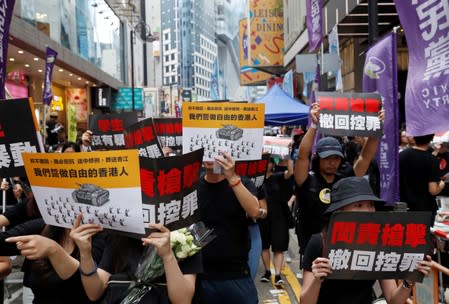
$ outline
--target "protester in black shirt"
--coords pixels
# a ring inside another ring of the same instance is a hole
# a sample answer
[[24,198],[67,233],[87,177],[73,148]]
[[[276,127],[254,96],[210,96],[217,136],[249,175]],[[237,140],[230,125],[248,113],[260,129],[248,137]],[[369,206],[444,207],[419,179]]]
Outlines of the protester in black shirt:
[[[313,235],[305,250],[303,282],[301,297],[301,304],[325,304],[329,303],[338,304],[349,304],[372,303],[372,288],[375,280],[333,280],[325,278],[332,272],[332,267],[328,258],[324,257],[323,248],[323,233],[318,233]],[[331,193],[331,199],[332,203],[326,212],[329,217],[331,213],[337,211],[348,211],[375,212],[376,203],[380,205],[384,203],[381,199],[375,196],[367,180],[362,177],[348,177],[340,180],[333,185]],[[411,287],[416,283],[408,281],[404,281],[401,286],[397,286],[395,280],[391,279],[379,280],[384,296],[388,303],[405,303],[411,292]],[[431,261],[430,256],[426,256],[426,260],[418,262],[416,269],[426,275],[430,273],[431,267]]]
[[402,202],[406,202],[410,211],[431,211],[435,214],[437,207],[435,197],[444,189],[445,185],[444,181],[441,181],[437,158],[429,151],[430,143],[433,137],[433,133],[432,135],[416,136],[414,138],[416,145],[411,148],[403,150],[399,155],[400,191],[400,198]]
[[[310,161],[310,156],[315,136],[319,115],[319,104],[313,104],[311,112],[311,118],[313,122],[307,131],[300,144],[298,158],[295,165],[296,196],[298,209],[298,220],[297,227],[300,250],[300,254],[303,254],[306,246],[312,234],[320,232],[324,225],[326,219],[323,215],[330,203],[330,189],[332,185],[342,177],[353,175],[360,176],[365,175],[370,163],[373,158],[377,148],[378,138],[370,137],[365,141],[357,158],[354,162],[352,168],[346,171],[345,175],[342,175],[340,168],[344,161],[344,157],[342,147],[337,139],[330,137],[321,138],[316,145],[316,153]],[[379,119],[383,122],[383,110],[379,114]],[[309,166],[312,162],[312,169],[309,173]]]
[[[84,292],[80,277],[78,270],[80,254],[73,241],[69,237],[70,229],[46,225],[42,219],[35,219],[16,226],[7,231],[0,234],[0,255],[22,255],[26,258],[22,268],[24,275],[24,285],[32,289],[34,295],[34,299],[33,303],[37,304],[58,303],[76,304],[83,303],[91,303]],[[104,240],[102,234],[93,239],[92,256],[94,261],[99,262],[104,248]]]
[[235,163],[230,154],[224,152],[215,158],[217,163],[223,168],[223,174],[215,174],[213,168],[213,162],[204,162],[206,173],[200,181],[198,189],[198,199],[202,219],[208,228],[212,228],[217,237],[202,250],[204,271],[200,276],[205,303],[236,303],[243,304],[257,303],[258,299],[255,285],[249,274],[248,267],[248,253],[250,246],[247,217],[256,218],[262,215],[256,195],[256,189],[253,183],[247,178],[239,177],[235,174]]

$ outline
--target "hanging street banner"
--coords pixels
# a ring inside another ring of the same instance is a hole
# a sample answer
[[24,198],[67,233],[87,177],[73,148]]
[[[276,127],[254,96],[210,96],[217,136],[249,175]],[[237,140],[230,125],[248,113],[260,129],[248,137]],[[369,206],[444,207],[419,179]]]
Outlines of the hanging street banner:
[[370,48],[366,54],[363,77],[363,92],[376,92],[381,95],[383,106],[386,113],[383,125],[384,134],[381,138],[376,158],[380,173],[380,195],[383,200],[390,204],[400,201],[399,188],[399,133],[397,130],[399,123],[399,107],[397,97],[397,49],[396,51],[397,38],[395,33],[390,33]]
[[160,143],[162,147],[166,146],[176,150],[182,148],[182,118],[153,118],[153,124]]
[[[338,25],[336,24],[331,31],[328,36],[329,44],[329,54],[334,54],[340,57],[340,50],[338,32]],[[339,68],[339,69],[335,71],[331,71],[335,76],[335,91],[342,92],[343,90],[343,84],[341,68]]]
[[126,129],[137,122],[137,112],[124,112],[122,113],[99,114],[89,115],[89,129],[93,132],[92,139],[92,150],[106,150],[125,149],[125,144],[124,133]]
[[16,99],[0,100],[0,177],[26,176],[22,154],[24,152],[38,152],[42,151],[38,136],[37,128],[37,124],[30,106],[31,101],[27,98],[23,99]]
[[306,21],[308,37],[309,47],[309,52],[314,52],[320,45],[323,39],[323,14],[322,9],[323,5],[322,0],[306,0]]
[[249,43],[248,24],[248,18],[243,18],[239,23],[240,58],[240,85],[244,86],[248,85],[263,85],[267,79],[271,78],[271,74],[260,71],[250,66],[249,61],[249,52],[248,47]]
[[260,188],[263,184],[265,180],[265,176],[267,171],[269,159],[269,154],[264,154],[260,160],[240,161],[235,162],[235,173],[240,176],[244,176],[252,180],[256,187],[256,188]]
[[4,0],[0,2],[0,40],[1,44],[0,57],[0,99],[5,99],[6,95],[5,96],[6,73],[8,60],[8,56],[9,34],[15,0]]
[[67,117],[67,136],[68,142],[76,142],[77,138],[77,126],[76,113],[76,109],[75,105],[71,104],[67,104],[67,109],[66,113]]
[[52,86],[52,74],[54,65],[56,61],[56,58],[58,53],[54,50],[49,47],[46,47],[46,60],[45,71],[44,82],[43,95],[42,100],[44,105],[50,105],[53,99]]
[[138,150],[116,150],[112,151],[68,153],[24,153],[23,155],[27,176],[29,180],[41,214],[46,224],[67,228],[71,228],[76,217],[79,213],[83,213],[83,223],[94,223],[102,225],[104,228],[133,233],[143,234],[145,230],[142,215],[142,200],[140,184]]
[[214,102],[216,103],[184,103],[182,111],[183,115],[183,154],[204,148],[204,161],[212,161],[219,152],[228,152],[236,160],[249,160],[260,159],[262,154],[265,104],[261,103]]
[[430,239],[431,212],[334,212],[331,218],[325,244],[325,250],[332,266],[333,272],[327,278],[332,279],[359,280],[394,279],[404,279],[413,281],[422,282],[423,274],[416,270],[418,262],[424,260],[426,255],[431,253],[432,243]]
[[449,5],[447,0],[441,1],[406,1],[394,0],[396,9],[405,32],[409,54],[409,61],[407,83],[405,97],[406,123],[407,133],[412,136],[431,134],[449,129],[449,53]]
[[382,125],[378,116],[381,109],[381,97],[375,93],[346,93],[324,92],[316,92],[315,96],[320,107],[320,112],[318,129],[323,135],[342,136],[382,137]]
[[144,227],[148,227],[148,223],[159,223],[165,225],[171,230],[175,230],[189,225],[200,220],[197,189],[202,165],[203,149],[183,155],[154,159],[140,157],[140,174],[142,194]]
[[249,43],[248,47],[249,61],[249,65],[256,68],[261,67],[283,67],[284,32],[283,2],[278,0],[249,0]]
[[124,134],[125,142],[125,147],[128,149],[139,149],[139,157],[152,158],[157,158],[163,156],[163,152],[158,140],[155,130],[153,126],[153,121],[151,118],[147,118],[133,125],[126,129]]

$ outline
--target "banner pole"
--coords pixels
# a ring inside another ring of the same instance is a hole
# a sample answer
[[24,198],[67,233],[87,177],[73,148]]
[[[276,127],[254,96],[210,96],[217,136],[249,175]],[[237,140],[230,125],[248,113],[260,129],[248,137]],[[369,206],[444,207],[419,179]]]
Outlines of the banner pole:
[[[6,210],[6,191],[8,190],[4,189],[2,194],[2,214],[4,214]],[[5,182],[8,180],[5,178],[3,178],[3,182]],[[5,227],[2,227],[2,231],[4,232],[5,231]]]

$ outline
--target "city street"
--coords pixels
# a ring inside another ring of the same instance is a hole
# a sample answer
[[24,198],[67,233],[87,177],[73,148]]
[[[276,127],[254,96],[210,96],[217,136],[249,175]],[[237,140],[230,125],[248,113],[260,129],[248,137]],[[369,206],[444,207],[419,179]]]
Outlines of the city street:
[[[301,289],[300,280],[297,279],[297,275],[299,267],[299,260],[297,240],[293,229],[290,230],[290,241],[288,254],[292,260],[289,263],[285,262],[282,271],[283,277],[285,284],[283,288],[276,288],[273,282],[269,283],[263,283],[259,281],[264,272],[262,262],[259,263],[259,267],[255,282],[258,291],[259,299],[259,303],[272,304],[278,303],[281,304],[297,304]],[[4,304],[22,304],[22,289],[21,278],[23,277],[23,273],[19,272],[20,268],[15,268],[13,273],[7,278],[7,292],[5,288],[5,296]],[[271,273],[274,273],[274,269],[272,265]]]

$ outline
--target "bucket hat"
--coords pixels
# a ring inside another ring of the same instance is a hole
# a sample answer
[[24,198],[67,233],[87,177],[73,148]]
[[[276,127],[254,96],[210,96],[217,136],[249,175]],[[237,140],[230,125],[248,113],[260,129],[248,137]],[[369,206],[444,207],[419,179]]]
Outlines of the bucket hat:
[[368,180],[362,177],[348,177],[342,179],[338,181],[332,186],[331,195],[331,205],[327,208],[326,213],[330,213],[334,211],[342,208],[353,203],[360,201],[372,201],[379,204],[384,204],[385,202],[374,194],[369,184]]

